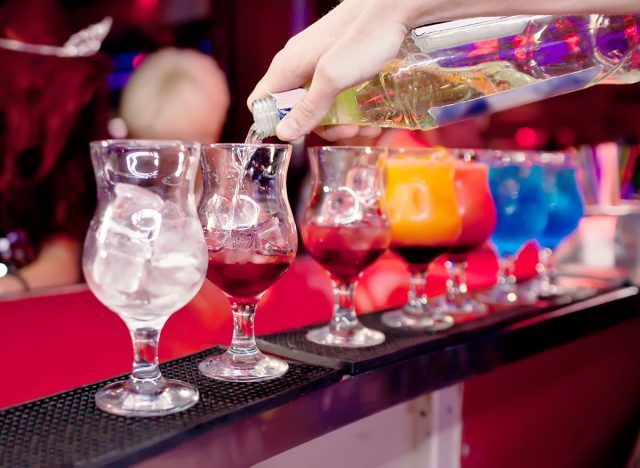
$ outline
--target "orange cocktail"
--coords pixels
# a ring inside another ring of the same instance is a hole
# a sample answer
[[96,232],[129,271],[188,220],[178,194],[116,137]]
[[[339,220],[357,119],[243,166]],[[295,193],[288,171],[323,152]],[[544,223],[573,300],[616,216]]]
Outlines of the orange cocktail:
[[452,321],[449,317],[438,314],[434,308],[429,306],[426,291],[426,277],[429,265],[434,259],[455,245],[461,231],[462,221],[458,208],[454,186],[454,177],[456,160],[441,149],[425,149],[423,150],[392,150],[387,161],[387,186],[385,198],[386,208],[391,225],[392,238],[391,248],[407,262],[411,276],[411,287],[407,304],[402,310],[385,314],[383,320],[388,326],[399,327],[442,329],[451,325]]

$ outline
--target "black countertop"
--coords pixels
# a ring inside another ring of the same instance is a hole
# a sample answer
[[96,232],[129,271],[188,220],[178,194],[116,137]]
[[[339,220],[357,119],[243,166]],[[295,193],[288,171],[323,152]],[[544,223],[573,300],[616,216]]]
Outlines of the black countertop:
[[41,464],[49,466],[66,465],[95,465],[118,466],[134,464],[153,466],[209,466],[215,459],[215,466],[248,466],[365,417],[425,393],[430,392],[624,322],[640,320],[640,297],[636,287],[623,287],[563,306],[542,308],[536,313],[521,314],[517,320],[509,319],[457,335],[457,339],[443,339],[439,346],[430,346],[428,350],[386,362],[353,375],[337,370],[304,364],[295,364],[287,377],[270,382],[254,384],[226,384],[206,379],[197,373],[196,364],[210,350],[163,364],[163,372],[193,382],[200,388],[202,401],[191,410],[163,418],[131,419],[104,414],[93,407],[93,395],[102,382],[0,411],[0,465],[15,466]]

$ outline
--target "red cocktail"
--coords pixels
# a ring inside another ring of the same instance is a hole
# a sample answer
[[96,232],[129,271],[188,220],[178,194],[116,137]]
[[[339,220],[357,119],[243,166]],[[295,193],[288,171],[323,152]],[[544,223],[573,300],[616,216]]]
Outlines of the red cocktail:
[[466,271],[468,255],[487,241],[495,229],[496,223],[496,212],[488,182],[488,167],[484,164],[474,161],[470,159],[475,151],[469,150],[450,150],[460,158],[455,170],[455,190],[462,222],[462,231],[454,246],[449,251],[447,266],[450,277],[447,283],[446,308],[448,313],[472,312],[479,313],[486,312],[487,306],[470,297],[466,281]]
[[231,297],[243,299],[255,299],[261,295],[284,274],[295,258],[295,252],[281,253],[276,253],[268,255],[260,255],[251,250],[228,250],[224,249],[217,251],[209,251],[209,262],[206,277]]
[[390,239],[389,226],[385,225],[355,224],[348,227],[334,226],[322,226],[309,221],[301,226],[302,239],[310,255],[328,271],[333,278],[343,281],[353,281],[360,275],[362,271],[378,259],[388,247]]

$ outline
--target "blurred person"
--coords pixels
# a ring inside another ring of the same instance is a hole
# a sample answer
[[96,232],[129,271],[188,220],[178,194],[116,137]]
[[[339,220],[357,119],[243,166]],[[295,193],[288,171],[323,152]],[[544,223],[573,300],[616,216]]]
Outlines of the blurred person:
[[277,125],[277,136],[288,142],[315,130],[326,139],[333,140],[355,136],[359,133],[368,136],[379,134],[380,130],[374,127],[345,125],[318,127],[339,92],[371,78],[396,56],[408,31],[422,25],[461,18],[531,14],[590,14],[596,12],[604,14],[625,14],[631,11],[640,11],[640,0],[541,0],[534,2],[523,0],[488,0],[484,1],[460,0],[453,2],[446,0],[345,0],[329,13],[289,40],[285,46],[274,58],[268,70],[247,99],[249,109],[254,100],[267,96],[269,92],[280,92],[298,88],[310,83],[309,90],[288,115]]
[[230,95],[225,74],[213,58],[195,50],[186,49],[166,48],[149,55],[133,73],[123,92],[120,105],[120,115],[127,127],[129,138],[150,139],[173,139],[213,143],[219,140],[225,121],[230,102]]
[[83,239],[95,206],[95,187],[88,149],[89,141],[105,136],[108,107],[107,84],[108,62],[101,54],[85,57],[60,57],[39,52],[35,45],[62,46],[72,33],[58,2],[54,0],[8,0],[0,4],[0,143],[0,294],[17,293],[33,289],[71,284],[81,281],[80,255]]

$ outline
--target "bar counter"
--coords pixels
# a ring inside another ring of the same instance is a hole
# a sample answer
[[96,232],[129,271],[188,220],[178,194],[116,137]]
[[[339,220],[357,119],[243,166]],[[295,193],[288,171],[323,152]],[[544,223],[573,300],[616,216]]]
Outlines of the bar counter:
[[[525,453],[532,467],[552,450],[558,465],[585,460],[585,456],[606,457],[625,452],[629,440],[620,440],[618,432],[636,421],[639,409],[640,379],[636,365],[640,350],[640,296],[637,287],[622,285],[569,304],[541,305],[514,319],[506,312],[503,320],[479,327],[455,328],[437,335],[426,350],[415,349],[362,370],[334,369],[302,363],[294,364],[287,380],[270,384],[227,384],[211,381],[197,375],[196,362],[209,352],[192,353],[205,347],[196,340],[211,330],[190,328],[181,332],[192,336],[190,353],[177,353],[180,357],[162,365],[201,387],[202,401],[178,418],[125,419],[95,411],[91,396],[100,385],[69,390],[79,379],[89,383],[125,372],[127,368],[128,337],[104,327],[102,335],[82,321],[87,311],[77,307],[92,303],[88,290],[72,291],[62,295],[6,303],[4,314],[22,307],[25,331],[31,330],[33,339],[25,341],[16,329],[2,335],[6,367],[3,403],[10,408],[0,411],[0,465],[45,464],[47,442],[57,437],[54,427],[38,434],[40,421],[72,418],[57,446],[56,461],[48,459],[50,465],[149,466],[251,466],[414,398],[464,382],[463,442],[472,451],[462,454],[461,466],[508,466],[522,456],[522,431],[527,441]],[[576,426],[582,426],[580,440],[585,442],[595,437],[599,441],[578,455],[567,441]],[[299,261],[284,286],[289,292],[294,277],[314,278],[304,261]],[[203,294],[209,295],[201,306],[208,310],[216,292],[205,287]],[[257,330],[263,335],[283,330],[282,324]],[[166,342],[181,342],[176,323]],[[91,415],[76,414],[64,405],[90,409]],[[43,354],[42,346],[47,346],[45,330],[51,337],[50,353]],[[46,397],[53,388],[73,392]],[[26,394],[45,398],[24,404]],[[113,435],[122,428],[137,436]],[[53,385],[46,386],[48,375],[58,376]],[[92,314],[108,313],[91,304]],[[294,328],[310,323],[306,322],[291,324]],[[189,306],[197,311],[198,299]],[[21,431],[22,439],[10,438]],[[105,443],[104,434],[114,439]],[[308,291],[302,302],[309,302]]]

